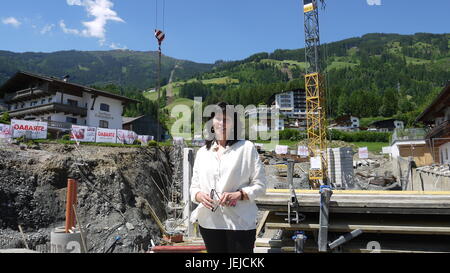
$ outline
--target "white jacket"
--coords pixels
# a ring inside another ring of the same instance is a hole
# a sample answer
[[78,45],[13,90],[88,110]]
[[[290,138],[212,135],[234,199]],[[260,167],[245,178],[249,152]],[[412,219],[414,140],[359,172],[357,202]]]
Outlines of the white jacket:
[[236,207],[229,207],[221,206],[214,212],[208,209],[201,204],[193,212],[191,216],[191,222],[198,220],[200,226],[209,229],[238,230],[249,230],[256,229],[256,221],[258,209],[255,203],[255,199],[265,193],[266,189],[266,180],[264,167],[260,160],[259,155],[253,143],[249,141],[240,141],[229,147],[228,145],[219,161],[215,147],[218,145],[214,143],[209,151],[203,146],[197,153],[193,169],[192,183],[190,189],[191,199],[193,203],[199,204],[195,199],[197,192],[203,192],[209,194],[213,188],[218,192],[219,196],[224,192],[234,192],[242,189],[248,196],[250,200],[238,201]]

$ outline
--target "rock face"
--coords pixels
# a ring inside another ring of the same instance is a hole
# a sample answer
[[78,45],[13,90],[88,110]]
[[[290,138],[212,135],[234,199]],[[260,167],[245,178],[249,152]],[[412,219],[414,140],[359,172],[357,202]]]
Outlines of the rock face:
[[77,214],[87,236],[89,253],[105,252],[118,237],[121,237],[113,252],[133,252],[147,249],[152,239],[157,244],[162,236],[155,221],[141,203],[147,202],[163,222],[167,217],[165,198],[169,198],[174,170],[173,159],[176,153],[170,147],[152,148],[116,148],[89,146],[82,146],[75,150],[73,146],[54,144],[40,145],[40,150],[32,149],[21,150],[19,146],[0,147],[0,249],[23,247],[22,237],[18,230],[20,224],[28,238],[28,244],[32,249],[49,243],[51,230],[57,227],[64,226],[67,179],[72,177],[78,181],[78,201]]

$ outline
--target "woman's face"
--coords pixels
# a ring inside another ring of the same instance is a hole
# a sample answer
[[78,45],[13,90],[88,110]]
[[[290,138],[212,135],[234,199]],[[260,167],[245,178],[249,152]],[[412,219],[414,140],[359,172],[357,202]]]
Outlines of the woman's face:
[[230,133],[233,127],[233,120],[229,115],[225,115],[225,116],[221,113],[216,113],[214,118],[213,119],[213,126],[217,141],[218,140],[229,140]]

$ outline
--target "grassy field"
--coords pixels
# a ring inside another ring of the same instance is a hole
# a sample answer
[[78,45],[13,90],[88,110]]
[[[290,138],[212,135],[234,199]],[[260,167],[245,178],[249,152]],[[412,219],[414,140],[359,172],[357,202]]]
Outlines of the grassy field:
[[297,67],[304,70],[307,66],[307,63],[305,62],[300,62],[292,60],[284,60],[284,61],[269,59],[265,59],[261,60],[261,63],[266,63],[275,64],[278,68],[282,68],[283,65],[287,64],[290,69]]
[[190,99],[184,98],[177,98],[175,101],[165,107],[169,110],[169,114],[171,112],[173,108],[177,105],[185,105],[191,108],[194,104],[194,101]]
[[390,144],[389,143],[379,142],[354,142],[351,144],[353,144],[361,148],[362,147],[367,147],[369,151],[370,152],[374,153],[379,154],[382,152],[382,147],[390,146]]

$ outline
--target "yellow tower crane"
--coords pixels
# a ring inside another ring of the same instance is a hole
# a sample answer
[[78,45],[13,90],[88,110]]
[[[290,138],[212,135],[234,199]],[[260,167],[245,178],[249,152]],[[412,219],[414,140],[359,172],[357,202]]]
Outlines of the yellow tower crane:
[[[311,188],[317,189],[321,185],[327,184],[327,169],[326,150],[327,146],[326,139],[326,113],[325,88],[322,77],[320,62],[320,42],[319,19],[318,0],[303,0],[305,21],[305,55],[307,65],[305,79],[306,101],[307,134],[308,138],[308,145],[311,161],[311,167],[309,173],[309,177]],[[323,5],[325,0],[320,0]]]

